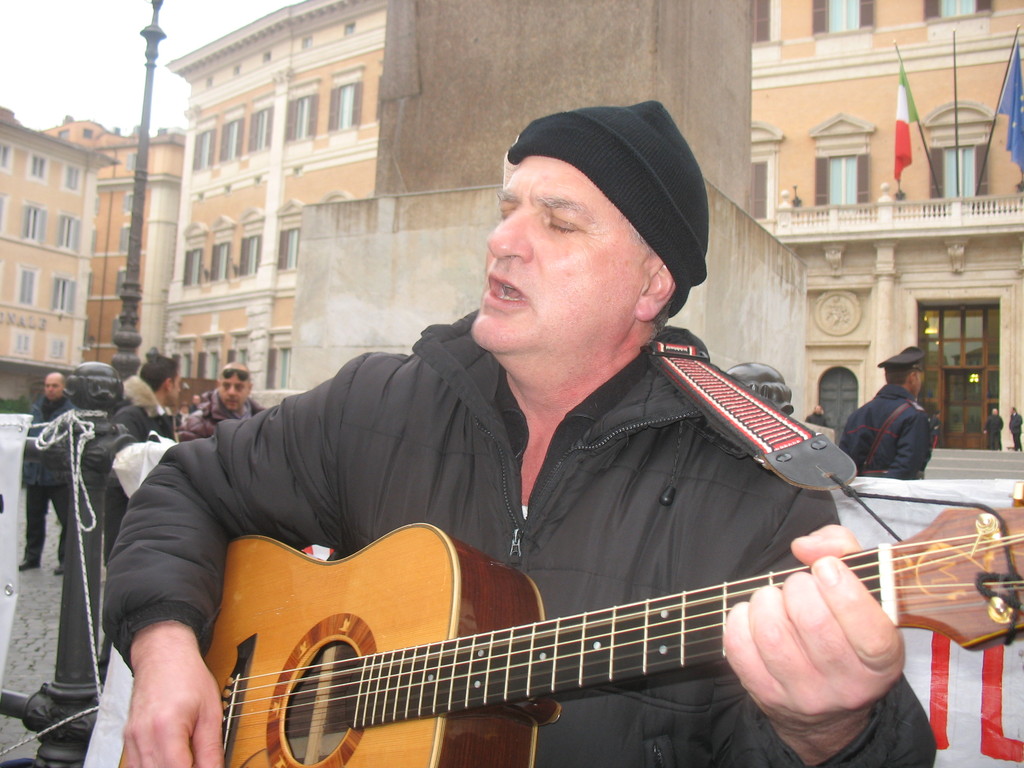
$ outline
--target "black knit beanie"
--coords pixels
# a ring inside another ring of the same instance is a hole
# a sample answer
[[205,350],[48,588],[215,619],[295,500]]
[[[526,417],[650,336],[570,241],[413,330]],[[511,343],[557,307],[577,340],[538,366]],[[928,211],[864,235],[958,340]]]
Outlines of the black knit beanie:
[[668,306],[673,315],[685,304],[690,288],[703,282],[706,277],[705,258],[708,240],[708,207],[703,177],[691,150],[664,106],[655,100],[626,107],[591,107],[539,118],[528,125],[508,152],[508,159],[514,166],[530,155],[550,157],[569,163],[587,176],[621,212],[663,261],[674,279],[677,288]]

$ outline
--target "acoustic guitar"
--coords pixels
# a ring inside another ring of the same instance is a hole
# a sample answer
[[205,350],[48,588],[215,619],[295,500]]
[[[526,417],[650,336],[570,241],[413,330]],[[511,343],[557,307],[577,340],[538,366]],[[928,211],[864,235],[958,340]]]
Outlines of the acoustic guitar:
[[[317,561],[269,539],[248,537],[230,544],[223,602],[206,663],[223,688],[225,754],[227,766],[440,768],[444,766],[531,766],[538,726],[557,717],[558,705],[542,697],[563,691],[628,680],[721,658],[724,620],[728,609],[762,586],[781,582],[786,572],[568,617],[544,620],[541,599],[529,578],[454,540],[430,525],[412,525],[391,533],[350,558],[334,562]],[[926,531],[905,542],[845,558],[898,625],[939,631],[965,647],[984,648],[1024,628],[1019,606],[1024,590],[1014,559],[1022,557],[1023,508],[993,514],[947,509]]]

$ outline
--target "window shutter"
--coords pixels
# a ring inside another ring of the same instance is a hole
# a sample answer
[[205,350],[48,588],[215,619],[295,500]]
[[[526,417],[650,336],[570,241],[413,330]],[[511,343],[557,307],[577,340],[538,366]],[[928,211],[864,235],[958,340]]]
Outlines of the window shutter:
[[286,122],[286,133],[285,137],[287,141],[291,141],[295,139],[295,122],[297,110],[297,101],[293,100],[288,103]]
[[987,12],[991,11],[992,4],[990,0],[976,0],[976,12]]
[[940,16],[940,0],[925,0],[924,7],[925,19],[935,18]]
[[206,368],[207,352],[202,351],[197,354],[197,365],[200,378],[207,378],[206,374],[207,374]]
[[221,137],[219,158],[220,162],[225,162],[230,156],[230,132],[228,129],[228,125],[224,125],[221,132]]
[[361,111],[363,92],[363,81],[354,83],[353,109],[352,118],[352,127],[357,128],[361,125]]
[[277,354],[278,350],[275,348],[271,348],[268,350],[267,361],[267,369],[265,385],[267,389],[275,389],[275,382],[277,370]]
[[985,149],[983,145],[977,145],[975,148],[975,182],[976,194],[979,196],[988,194],[988,182],[987,175],[983,164],[985,159]]
[[828,32],[828,23],[827,0],[813,0],[812,21],[812,30],[814,34],[821,34]]
[[333,131],[338,129],[340,125],[340,114],[341,92],[341,87],[336,87],[331,90],[330,94],[329,119],[328,130]]
[[256,145],[258,117],[259,112],[255,112],[251,114],[249,121],[250,125],[250,132],[248,144],[248,152],[255,152],[258,148]]
[[267,116],[266,115],[265,146],[270,146],[272,138],[272,133],[274,114],[274,109],[272,106],[266,110]]
[[752,164],[751,169],[751,215],[756,219],[763,219],[767,217],[767,162],[757,162]]
[[279,235],[279,240],[278,261],[277,263],[278,269],[287,269],[288,230],[282,230]]
[[815,205],[820,206],[827,205],[829,200],[829,159],[826,157],[818,157],[815,161]]
[[235,139],[235,144],[233,156],[238,157],[242,154],[244,126],[245,124],[244,120],[240,119],[236,121],[237,129]]
[[66,312],[73,315],[75,311],[75,303],[77,282],[72,281],[68,281],[64,307]]
[[857,203],[869,203],[869,154],[857,155]]
[[860,28],[872,27],[874,24],[874,0],[860,0]]
[[317,133],[317,127],[318,107],[319,95],[315,94],[310,97],[309,118],[307,137],[308,138],[314,137]]
[[944,195],[942,187],[944,175],[944,162],[945,154],[943,148],[933,147],[929,150],[931,158],[931,165],[934,172],[934,178],[932,184],[932,192],[931,196],[934,198],[940,198]]

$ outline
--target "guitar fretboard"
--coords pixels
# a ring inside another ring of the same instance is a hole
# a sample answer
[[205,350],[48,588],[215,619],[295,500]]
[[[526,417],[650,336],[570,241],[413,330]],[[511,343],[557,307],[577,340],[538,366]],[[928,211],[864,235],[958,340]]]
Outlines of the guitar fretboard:
[[[724,619],[729,609],[759,588],[776,583],[774,574],[762,577],[617,607],[420,646],[349,659],[331,669],[331,676],[355,696],[349,711],[352,726],[357,728],[503,703],[518,702],[555,693],[629,680],[714,660],[722,656]],[[879,594],[877,553],[865,552],[847,559],[873,594]]]

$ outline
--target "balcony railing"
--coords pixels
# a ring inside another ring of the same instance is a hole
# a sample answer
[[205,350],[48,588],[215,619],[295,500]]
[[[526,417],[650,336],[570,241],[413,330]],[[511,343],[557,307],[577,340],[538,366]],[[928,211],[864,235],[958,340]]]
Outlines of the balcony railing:
[[767,225],[779,238],[824,236],[840,234],[892,232],[920,233],[926,230],[941,230],[983,228],[987,231],[993,228],[1024,231],[1024,195],[1007,195],[964,198],[937,199],[924,201],[886,201],[868,204],[810,207],[779,207],[774,228],[767,221]]

